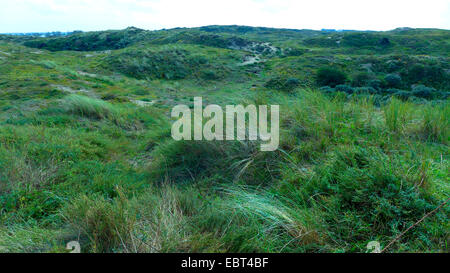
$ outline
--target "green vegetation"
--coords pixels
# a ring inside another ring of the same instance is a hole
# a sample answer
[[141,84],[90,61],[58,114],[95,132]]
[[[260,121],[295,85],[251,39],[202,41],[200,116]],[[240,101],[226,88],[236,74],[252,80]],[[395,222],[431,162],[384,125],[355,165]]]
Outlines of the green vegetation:
[[[384,247],[398,235],[449,198],[449,136],[450,36],[447,30],[425,29],[401,29],[385,32],[337,32],[259,28],[240,26],[207,26],[202,28],[149,31],[132,28],[119,31],[89,32],[47,38],[0,36],[0,252],[65,252],[66,242],[79,240],[83,252],[366,252],[367,243],[376,239]],[[193,96],[202,96],[205,104],[280,105],[280,150],[262,153],[256,141],[174,141],[170,135],[170,110],[176,104],[193,105]],[[408,232],[389,248],[387,252],[448,252],[450,208],[448,204]]]
[[342,85],[346,82],[347,76],[342,72],[336,69],[325,67],[326,68],[322,68],[317,71],[317,77],[316,81],[319,86],[326,86],[335,87],[338,85]]

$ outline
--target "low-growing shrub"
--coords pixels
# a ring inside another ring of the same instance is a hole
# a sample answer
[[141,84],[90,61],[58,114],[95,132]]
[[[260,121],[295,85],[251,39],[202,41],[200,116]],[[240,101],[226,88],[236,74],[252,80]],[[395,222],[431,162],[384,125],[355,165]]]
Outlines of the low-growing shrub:
[[368,82],[368,86],[369,86],[377,90],[380,90],[382,88],[382,84],[383,85],[381,80],[377,79],[372,79],[374,80],[369,80]]
[[266,82],[264,86],[271,89],[285,91],[291,92],[292,91],[300,85],[300,81],[298,79],[294,78],[275,77]]
[[[423,182],[423,176],[426,169],[405,165],[401,158],[396,155],[389,156],[377,149],[355,148],[357,149],[340,149],[335,152],[326,163],[318,165],[313,177],[306,177],[298,187],[297,193],[302,193],[305,199],[310,196],[327,212],[324,216],[329,224],[327,228],[333,238],[347,243],[362,238],[378,238],[389,241],[421,218],[425,213],[433,210],[440,203],[435,198],[417,186]],[[441,239],[440,245],[444,244],[445,225],[436,225],[436,230],[430,230],[423,226],[417,226],[401,239],[406,242],[412,242],[420,238],[430,238],[438,234]],[[436,222],[444,223],[448,212],[448,207],[442,211],[438,211],[434,218]],[[424,244],[425,249],[432,244],[428,239]],[[410,167],[410,172],[406,177],[405,172]],[[359,247],[364,250],[365,245]]]
[[347,78],[346,74],[343,72],[334,68],[330,67],[326,67],[324,68],[320,68],[317,72],[316,79],[316,83],[320,86],[327,86],[334,87],[337,85],[344,84]]
[[372,94],[370,95],[380,94],[381,92],[369,86],[364,86],[366,87],[358,87],[354,89],[354,92],[360,94]]
[[361,72],[354,74],[352,77],[352,85],[357,87],[366,86],[371,78],[371,76],[366,72]]
[[335,88],[335,90],[347,93],[348,94],[353,94],[355,90],[351,86],[345,85],[337,85]]
[[402,80],[400,76],[396,74],[387,74],[384,79],[387,85],[387,87],[392,88],[397,88],[401,87],[402,83]]
[[438,96],[437,90],[433,88],[427,87],[423,85],[415,85],[412,89],[412,95],[418,97],[427,99],[431,99],[435,96]]

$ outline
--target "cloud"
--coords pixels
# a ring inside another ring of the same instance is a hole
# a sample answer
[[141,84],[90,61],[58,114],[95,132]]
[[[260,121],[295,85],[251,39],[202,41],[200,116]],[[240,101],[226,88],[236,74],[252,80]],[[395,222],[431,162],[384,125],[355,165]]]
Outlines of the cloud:
[[6,0],[1,2],[0,15],[0,32],[18,32],[84,30],[120,29],[129,26],[133,26],[149,29],[155,29],[179,27],[191,27],[216,24],[225,25],[233,24],[270,27],[319,29],[324,28],[387,30],[402,26],[417,27],[429,27],[450,29],[450,0],[431,0],[427,1],[409,0],[382,0],[374,1],[352,0],[317,0],[313,1],[271,0],[228,0],[224,1],[204,0],[103,0],[20,0],[12,1]]

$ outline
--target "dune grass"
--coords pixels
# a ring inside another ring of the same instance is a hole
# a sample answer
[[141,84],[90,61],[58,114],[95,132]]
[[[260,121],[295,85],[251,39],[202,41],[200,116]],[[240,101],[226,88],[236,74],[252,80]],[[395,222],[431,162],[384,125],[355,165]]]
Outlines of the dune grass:
[[[159,75],[159,69],[147,71],[140,68],[154,65],[154,59],[140,65],[139,59],[152,44],[135,45],[144,52],[133,59],[124,59],[124,70],[135,62],[141,78],[119,73],[116,66],[104,72],[105,60],[119,57],[128,58],[134,48],[108,52],[82,52],[70,51],[33,53],[34,49],[7,42],[0,42],[0,49],[8,53],[0,64],[0,252],[64,252],[66,242],[80,241],[84,252],[367,252],[367,243],[376,239],[384,246],[449,197],[449,100],[408,100],[390,95],[379,96],[385,88],[369,94],[318,91],[311,81],[314,72],[324,63],[333,59],[343,64],[349,72],[359,71],[361,64],[376,63],[372,69],[383,69],[391,55],[375,56],[347,48],[328,48],[318,45],[310,52],[305,48],[304,56],[266,56],[267,63],[239,66],[247,52],[192,44],[196,40],[167,47],[174,62],[189,55],[200,68],[175,81],[170,74],[185,69],[185,59],[180,67],[161,67],[168,75]],[[260,152],[258,142],[242,141],[174,141],[170,135],[171,121],[169,117],[172,106],[180,103],[192,106],[193,96],[202,96],[205,103],[232,104],[280,104],[280,148],[272,153]],[[445,206],[406,234],[389,248],[388,252],[448,252],[449,224],[449,207]],[[286,92],[263,87],[272,78],[287,79],[298,76],[300,86]],[[280,41],[275,34],[267,34],[282,45],[298,46],[298,40]],[[373,80],[379,84],[384,72],[375,71]],[[400,60],[418,62],[422,58],[398,56]],[[326,38],[309,39],[306,44],[321,43]],[[153,102],[145,106],[134,104],[135,100]],[[157,50],[151,49],[151,57],[158,61]],[[163,44],[167,41],[160,37],[152,42]],[[434,82],[436,88],[446,85],[441,82]],[[405,70],[404,63],[394,62]]]
[[113,118],[117,114],[117,110],[109,103],[102,100],[91,98],[86,96],[76,95],[70,95],[66,97],[65,96],[64,100],[67,105],[68,111],[75,114],[86,117],[91,118],[101,119],[108,118]]

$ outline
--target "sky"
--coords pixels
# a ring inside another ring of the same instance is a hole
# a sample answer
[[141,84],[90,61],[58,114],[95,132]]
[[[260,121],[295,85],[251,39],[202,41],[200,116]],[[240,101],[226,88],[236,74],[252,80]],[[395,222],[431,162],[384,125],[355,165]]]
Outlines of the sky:
[[121,29],[132,26],[150,30],[179,27],[195,27],[209,25],[241,25],[301,29],[324,29],[389,30],[399,27],[430,28],[450,29],[450,0],[379,0],[375,1],[361,0],[225,0],[218,1],[214,0],[0,0],[0,33],[66,31],[80,30],[85,31],[116,29]]

